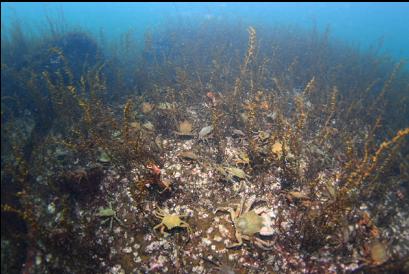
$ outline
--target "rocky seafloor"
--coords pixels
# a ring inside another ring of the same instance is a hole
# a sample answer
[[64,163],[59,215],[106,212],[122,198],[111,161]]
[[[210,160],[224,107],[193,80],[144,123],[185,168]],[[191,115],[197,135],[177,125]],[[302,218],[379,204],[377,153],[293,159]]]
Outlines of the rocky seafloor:
[[[233,176],[228,178],[214,167],[220,166],[216,158],[218,148],[210,135],[200,139],[196,134],[190,137],[175,135],[165,137],[158,135],[162,148],[160,171],[161,181],[171,182],[169,190],[143,180],[143,175],[151,172],[142,164],[134,164],[125,175],[107,160],[103,161],[103,173],[98,188],[86,202],[76,202],[72,204],[72,219],[82,221],[72,224],[72,233],[69,240],[61,240],[60,250],[74,238],[82,252],[89,253],[92,264],[86,269],[64,262],[64,256],[77,256],[73,254],[54,253],[46,248],[29,250],[24,267],[24,272],[41,273],[45,264],[54,265],[68,273],[92,273],[94,268],[105,273],[208,273],[217,271],[224,273],[332,273],[360,271],[364,267],[378,264],[370,246],[360,247],[352,240],[359,234],[370,243],[370,232],[367,223],[360,221],[363,215],[385,217],[388,221],[376,220],[379,239],[388,239],[382,241],[382,251],[386,250],[388,258],[409,256],[409,237],[408,194],[403,181],[401,189],[388,193],[382,203],[364,201],[354,214],[356,221],[344,226],[338,247],[325,246],[311,253],[302,248],[303,243],[298,222],[304,212],[300,208],[300,202],[309,205],[308,198],[303,196],[303,189],[284,190],[279,167],[264,169],[251,176],[251,166],[237,158],[249,145],[246,137],[231,129],[232,134],[223,136],[223,166],[234,167],[246,172],[246,176]],[[218,207],[236,207],[241,200],[246,201],[256,200],[254,208],[262,209],[264,236],[256,235],[249,240],[243,240],[243,245],[235,248],[227,248],[237,241],[235,234],[236,230],[229,212],[215,212]],[[51,195],[45,200],[37,199],[35,211],[44,224],[56,233],[57,240],[59,232],[55,225],[61,221],[63,207],[57,205],[60,199]],[[188,223],[192,231],[181,227],[168,230],[163,234],[153,228],[162,221],[153,214],[160,208],[170,214],[188,215],[181,219]],[[187,113],[198,129],[208,126],[208,122],[198,116],[202,109],[188,108]],[[111,207],[116,217],[101,215],[101,210]],[[257,238],[264,240],[269,246],[264,248],[258,245]],[[185,151],[193,152],[193,157],[181,157]],[[345,250],[343,255],[333,253],[341,247]],[[2,240],[2,249],[7,249],[8,240]],[[328,197],[324,195],[319,200],[325,201]],[[316,185],[322,187],[326,179]],[[75,161],[69,164],[75,169]],[[266,128],[264,132],[268,134],[271,130]],[[36,178],[40,185],[42,178]],[[326,170],[321,172],[324,179]],[[79,176],[78,181],[85,179]]]

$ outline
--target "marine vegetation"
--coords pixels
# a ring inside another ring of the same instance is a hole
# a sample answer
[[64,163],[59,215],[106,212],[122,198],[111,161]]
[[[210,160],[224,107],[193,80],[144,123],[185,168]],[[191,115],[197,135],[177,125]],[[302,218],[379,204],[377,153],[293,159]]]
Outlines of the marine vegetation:
[[[282,25],[251,24],[209,20],[186,24],[181,21],[159,26],[141,36],[131,29],[117,39],[101,30],[100,35],[51,20],[40,36],[31,35],[17,22],[2,30],[1,43],[1,272],[9,273],[206,273],[212,269],[225,273],[408,273],[409,247],[409,73],[406,63],[381,54],[376,47],[363,51],[333,37],[329,28],[320,32],[315,26],[308,30]],[[224,255],[227,261],[215,267],[209,264]]]

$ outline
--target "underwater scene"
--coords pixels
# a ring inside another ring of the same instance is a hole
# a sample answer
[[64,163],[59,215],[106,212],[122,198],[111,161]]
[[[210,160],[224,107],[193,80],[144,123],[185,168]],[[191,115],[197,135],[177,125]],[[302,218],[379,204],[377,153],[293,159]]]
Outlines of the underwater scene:
[[1,273],[374,273],[409,273],[409,67],[409,3],[1,3]]

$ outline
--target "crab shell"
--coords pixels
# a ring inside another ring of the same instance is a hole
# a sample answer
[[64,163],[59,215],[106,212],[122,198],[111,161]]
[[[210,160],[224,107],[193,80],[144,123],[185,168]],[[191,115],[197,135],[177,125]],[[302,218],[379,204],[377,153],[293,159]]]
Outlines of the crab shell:
[[271,226],[272,222],[271,221],[271,217],[267,214],[259,215],[259,211],[265,210],[263,207],[258,210],[253,210],[245,213],[236,219],[235,224],[236,228],[244,235],[252,236],[257,233],[263,236],[270,236],[274,234],[274,231]]
[[263,218],[257,214],[253,211],[250,211],[243,214],[235,220],[235,225],[238,230],[243,234],[250,236],[255,235],[253,234],[258,233],[263,226]]
[[170,230],[176,227],[180,227],[181,224],[184,223],[180,218],[178,215],[168,215],[164,217],[163,216],[162,222],[166,227],[169,231]]
[[100,208],[99,212],[95,214],[97,215],[95,216],[102,217],[110,217],[115,215],[115,213],[113,209],[111,208]]

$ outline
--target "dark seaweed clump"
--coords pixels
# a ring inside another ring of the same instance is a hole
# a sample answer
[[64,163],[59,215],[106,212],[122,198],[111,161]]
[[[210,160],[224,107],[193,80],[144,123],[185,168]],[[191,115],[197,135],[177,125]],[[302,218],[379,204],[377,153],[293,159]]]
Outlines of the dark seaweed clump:
[[[103,273],[118,266],[127,272],[165,271],[200,272],[200,267],[210,268],[209,259],[200,259],[216,252],[230,255],[239,273],[258,272],[341,272],[398,273],[407,271],[408,248],[407,239],[409,199],[409,75],[404,63],[379,54],[377,46],[363,53],[331,37],[329,30],[320,33],[315,28],[307,32],[284,26],[243,26],[226,22],[223,26],[209,21],[189,26],[177,25],[146,33],[142,40],[130,32],[124,33],[119,42],[107,42],[102,36],[97,39],[84,31],[52,30],[40,37],[28,37],[17,23],[1,36],[1,185],[2,273]],[[216,217],[212,211],[223,201],[225,205],[250,194],[265,199],[271,208],[276,208],[273,226],[275,233],[269,240],[275,244],[266,252],[249,242],[237,249],[226,249],[219,242],[211,252],[202,242]],[[158,205],[170,207],[188,206],[197,217],[188,221],[196,234],[186,236],[180,231],[167,238],[168,247],[152,252],[150,244],[162,236],[153,233],[152,209]],[[235,190],[235,183],[208,174],[216,173],[216,166],[233,166],[235,154],[228,149],[239,149],[249,160],[237,164],[248,176],[242,187]],[[99,208],[111,202],[122,211],[116,213],[126,223],[113,231],[101,225],[95,214]],[[156,165],[172,177],[173,185],[171,191],[162,191],[166,179],[153,175],[148,166]],[[183,161],[176,157],[185,148],[195,152],[196,163]],[[124,251],[130,236],[140,248],[136,254]],[[201,128],[214,126],[210,137],[196,138]],[[185,121],[194,129],[182,135],[180,124]],[[201,185],[193,170],[202,174]],[[219,268],[233,268],[219,263]]]

